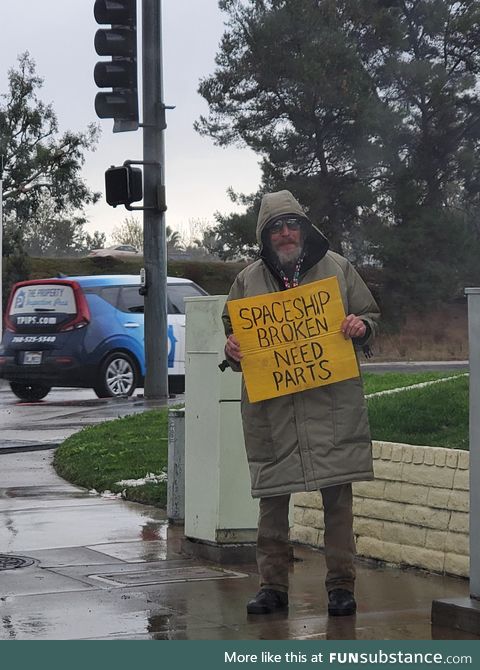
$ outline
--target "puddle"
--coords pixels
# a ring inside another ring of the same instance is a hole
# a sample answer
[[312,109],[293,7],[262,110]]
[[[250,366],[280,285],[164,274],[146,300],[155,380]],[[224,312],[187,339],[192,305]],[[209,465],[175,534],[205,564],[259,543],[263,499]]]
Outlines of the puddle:
[[70,486],[31,486],[0,489],[0,497],[15,498],[23,498],[36,499],[45,498],[53,500],[54,499],[61,499],[70,498],[70,499],[90,497],[88,492],[81,490],[76,490]]

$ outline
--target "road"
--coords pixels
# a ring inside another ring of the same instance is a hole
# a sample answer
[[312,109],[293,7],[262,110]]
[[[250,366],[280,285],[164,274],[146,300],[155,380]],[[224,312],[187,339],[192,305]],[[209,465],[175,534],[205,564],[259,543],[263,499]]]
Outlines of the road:
[[[53,448],[72,434],[86,426],[163,406],[164,403],[143,399],[142,390],[129,399],[98,399],[92,390],[73,388],[56,388],[43,401],[32,403],[20,403],[4,381],[0,379],[0,423],[2,430],[0,437],[0,451],[7,451],[23,449]],[[169,400],[169,404],[182,404],[185,396],[179,395]]]
[[409,373],[419,372],[436,371],[441,372],[460,371],[467,372],[469,367],[469,361],[408,361],[404,362],[385,362],[365,363],[360,365],[364,372],[382,373],[389,372],[411,372]]

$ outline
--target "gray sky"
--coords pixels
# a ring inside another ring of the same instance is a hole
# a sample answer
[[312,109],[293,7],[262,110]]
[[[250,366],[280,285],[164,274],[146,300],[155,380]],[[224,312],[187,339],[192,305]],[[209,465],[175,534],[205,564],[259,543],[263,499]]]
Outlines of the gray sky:
[[[167,112],[166,150],[167,224],[179,231],[188,233],[190,219],[213,220],[213,213],[218,210],[225,213],[236,210],[226,194],[228,186],[246,194],[256,190],[260,180],[258,158],[247,148],[218,148],[210,139],[200,137],[191,126],[199,115],[207,112],[207,106],[197,92],[199,79],[213,72],[215,55],[223,29],[223,17],[217,6],[217,0],[162,0],[163,27],[164,97],[167,105],[175,105],[177,109]],[[94,98],[98,90],[93,80],[93,67],[99,58],[93,47],[94,34],[99,27],[93,16],[94,0],[23,0],[19,2],[1,1],[0,22],[3,31],[0,43],[0,93],[6,90],[7,70],[16,64],[17,55],[28,50],[36,63],[38,74],[45,80],[40,96],[44,102],[53,103],[61,130],[81,131],[92,121],[100,124],[102,133],[96,153],[88,153],[83,175],[90,188],[104,192],[104,171],[111,165],[121,165],[125,159],[142,159],[142,131],[112,134],[113,120],[98,120],[94,110]],[[87,210],[90,230],[99,229],[109,234],[129,213],[122,207],[112,208],[106,205],[102,194],[102,201]]]

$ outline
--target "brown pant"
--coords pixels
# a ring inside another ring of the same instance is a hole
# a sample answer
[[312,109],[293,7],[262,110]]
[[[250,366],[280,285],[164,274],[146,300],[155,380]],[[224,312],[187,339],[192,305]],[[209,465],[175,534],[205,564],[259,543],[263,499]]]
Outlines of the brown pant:
[[[325,556],[327,571],[325,582],[327,591],[337,588],[343,588],[353,592],[355,577],[354,557],[356,552],[353,531],[352,491],[351,484],[344,484],[321,489],[324,509],[324,520],[325,530],[324,534]],[[289,546],[289,526],[288,515],[290,495],[260,498],[257,544],[257,561],[261,587],[284,591],[288,591]]]

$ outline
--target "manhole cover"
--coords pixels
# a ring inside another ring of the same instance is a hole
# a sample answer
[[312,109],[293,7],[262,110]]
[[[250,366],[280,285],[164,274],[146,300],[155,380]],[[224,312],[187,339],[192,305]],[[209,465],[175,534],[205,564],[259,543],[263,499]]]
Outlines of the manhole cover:
[[0,554],[0,570],[9,570],[21,568],[30,566],[34,564],[34,560],[30,558],[26,557]]

